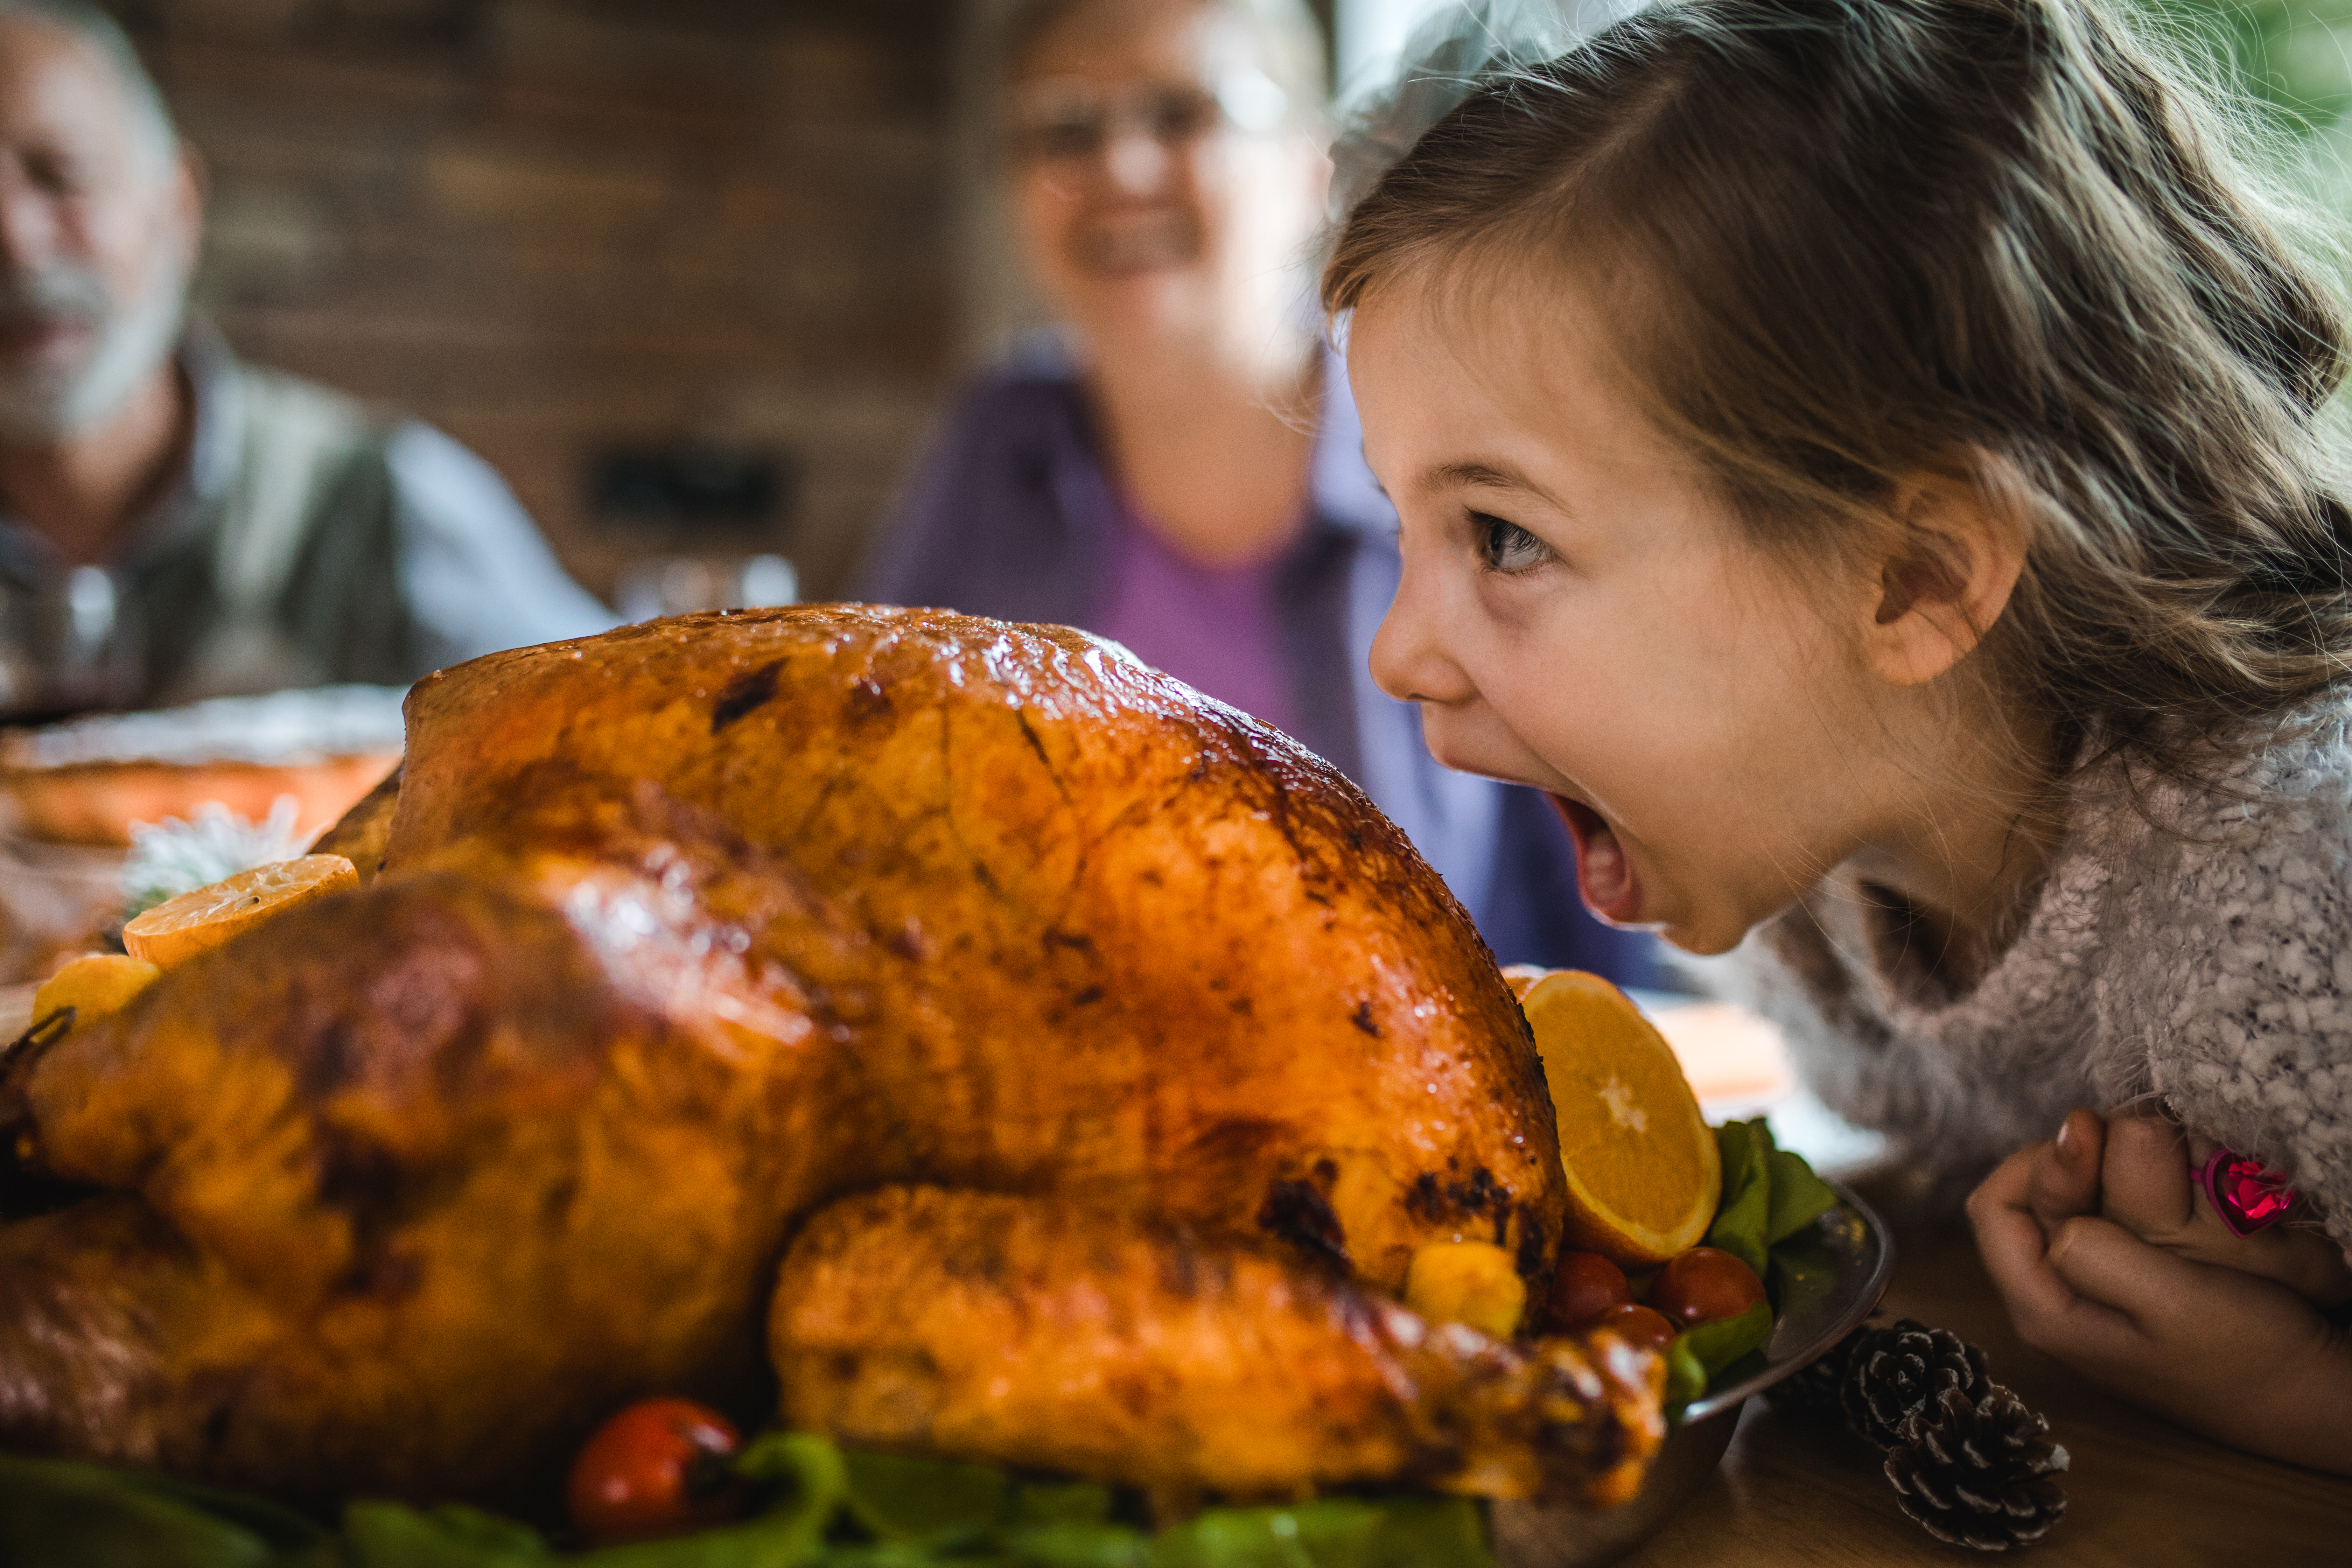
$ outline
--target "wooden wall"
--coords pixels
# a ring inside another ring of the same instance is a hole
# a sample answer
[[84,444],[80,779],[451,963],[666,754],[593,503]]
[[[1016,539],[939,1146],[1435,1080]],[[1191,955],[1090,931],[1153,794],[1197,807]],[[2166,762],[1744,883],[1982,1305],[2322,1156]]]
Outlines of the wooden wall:
[[212,174],[211,226],[198,298],[243,353],[421,415],[473,446],[504,471],[583,584],[608,595],[620,563],[643,543],[590,516],[584,483],[590,453],[605,445],[697,440],[786,448],[802,470],[797,506],[773,543],[796,558],[813,595],[835,590],[951,370],[953,280],[947,185],[952,0],[127,0],[118,6]]

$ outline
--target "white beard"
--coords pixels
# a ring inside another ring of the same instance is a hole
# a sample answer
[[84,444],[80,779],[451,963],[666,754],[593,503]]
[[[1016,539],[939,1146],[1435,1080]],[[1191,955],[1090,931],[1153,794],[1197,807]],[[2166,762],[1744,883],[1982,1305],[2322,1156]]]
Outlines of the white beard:
[[99,307],[100,326],[95,347],[81,363],[68,367],[0,374],[0,439],[26,444],[45,444],[67,439],[98,427],[119,412],[163,363],[178,341],[186,307],[187,279],[184,268],[163,265],[143,296],[125,311],[106,300],[102,286],[77,269],[60,291]]

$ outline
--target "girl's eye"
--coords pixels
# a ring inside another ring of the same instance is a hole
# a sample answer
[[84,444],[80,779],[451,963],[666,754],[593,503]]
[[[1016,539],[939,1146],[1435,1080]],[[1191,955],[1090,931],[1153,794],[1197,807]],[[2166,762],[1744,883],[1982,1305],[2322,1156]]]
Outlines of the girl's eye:
[[1554,552],[1544,542],[1522,527],[1494,516],[1475,512],[1470,515],[1473,525],[1478,531],[1478,549],[1485,569],[1503,574],[1515,574],[1531,571],[1554,559]]

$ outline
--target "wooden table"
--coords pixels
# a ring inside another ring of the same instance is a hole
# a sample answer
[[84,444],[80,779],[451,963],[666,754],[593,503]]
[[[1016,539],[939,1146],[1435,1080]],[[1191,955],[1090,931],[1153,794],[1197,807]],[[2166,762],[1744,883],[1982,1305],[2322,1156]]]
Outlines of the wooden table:
[[[2108,1394],[2016,1340],[1964,1226],[1935,1226],[1907,1216],[1898,1194],[1875,1183],[1864,1189],[1894,1227],[1899,1255],[1885,1310],[1948,1329],[1986,1349],[1992,1375],[2048,1417],[2053,1437],[2069,1450],[2068,1513],[2023,1560],[2049,1568],[2352,1568],[2352,1480],[2243,1455],[2200,1437]],[[1675,1521],[1624,1563],[1643,1568],[1737,1564],[1741,1568],[1886,1568],[1983,1561],[1977,1554],[1939,1544],[1902,1514],[1873,1450],[1845,1436],[1780,1417],[1752,1401],[1720,1470]]]

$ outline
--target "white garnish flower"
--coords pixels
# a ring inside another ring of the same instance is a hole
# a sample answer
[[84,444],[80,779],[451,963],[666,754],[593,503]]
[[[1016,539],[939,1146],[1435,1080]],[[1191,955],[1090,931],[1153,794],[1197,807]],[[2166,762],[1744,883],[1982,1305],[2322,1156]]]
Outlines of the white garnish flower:
[[299,858],[307,847],[299,835],[299,801],[289,794],[276,798],[266,820],[257,825],[215,801],[196,806],[191,822],[167,816],[161,824],[136,824],[131,828],[131,847],[121,875],[125,920],[182,893],[216,882],[255,867]]

